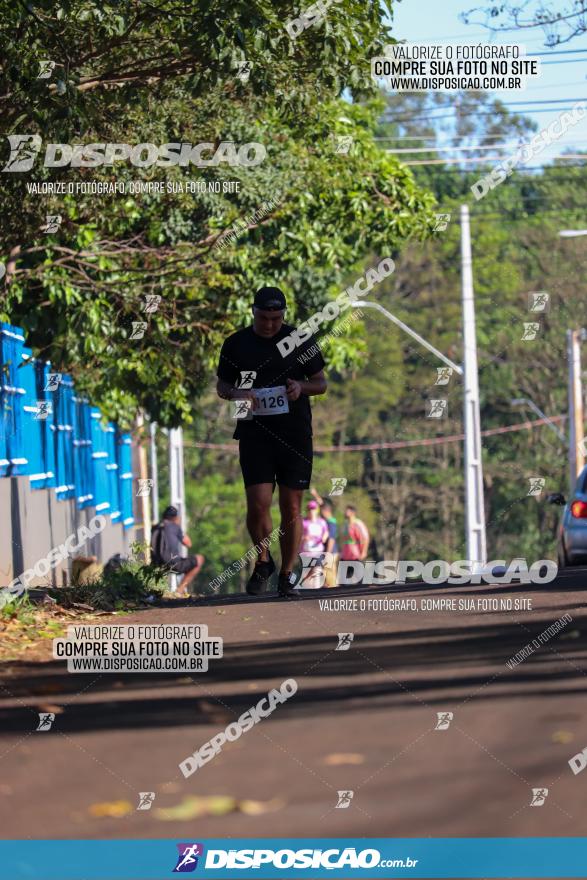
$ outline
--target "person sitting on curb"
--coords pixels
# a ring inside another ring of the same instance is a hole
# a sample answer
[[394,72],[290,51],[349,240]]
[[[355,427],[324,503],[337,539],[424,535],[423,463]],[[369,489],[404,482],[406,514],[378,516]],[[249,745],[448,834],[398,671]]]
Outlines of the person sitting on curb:
[[206,558],[201,554],[181,556],[181,545],[191,548],[192,544],[191,539],[183,534],[177,509],[169,505],[165,510],[161,521],[153,527],[151,535],[151,558],[153,563],[166,568],[169,572],[184,575],[176,593],[177,597],[184,598],[189,595],[188,586],[196,577],[200,571]]

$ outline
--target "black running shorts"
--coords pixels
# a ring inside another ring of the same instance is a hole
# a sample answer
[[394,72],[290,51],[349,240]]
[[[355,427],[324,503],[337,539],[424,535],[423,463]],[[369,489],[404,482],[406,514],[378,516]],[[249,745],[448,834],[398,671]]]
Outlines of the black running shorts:
[[187,574],[198,564],[197,559],[193,556],[190,555],[186,557],[173,557],[169,564],[169,569],[172,573],[181,574]]
[[312,470],[313,451],[312,436],[290,440],[285,440],[275,436],[257,436],[257,431],[255,436],[240,438],[239,443],[239,456],[245,487],[261,483],[275,483],[294,489],[307,490],[310,485]]

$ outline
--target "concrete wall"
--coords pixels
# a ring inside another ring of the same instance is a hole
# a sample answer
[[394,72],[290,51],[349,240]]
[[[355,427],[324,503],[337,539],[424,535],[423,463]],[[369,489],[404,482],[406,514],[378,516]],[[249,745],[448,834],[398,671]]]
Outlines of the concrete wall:
[[[62,544],[69,535],[75,534],[82,525],[87,526],[97,513],[94,508],[77,510],[75,500],[57,501],[54,490],[31,490],[28,477],[0,478],[0,586],[6,586],[13,579],[45,557],[51,549]],[[107,516],[107,525],[101,533],[88,540],[74,555],[96,555],[99,562],[104,563],[115,553],[127,555],[135,534],[134,527],[123,529],[122,525],[112,524]],[[36,576],[29,581],[29,586],[67,586],[70,582],[71,558],[67,558],[43,577]]]

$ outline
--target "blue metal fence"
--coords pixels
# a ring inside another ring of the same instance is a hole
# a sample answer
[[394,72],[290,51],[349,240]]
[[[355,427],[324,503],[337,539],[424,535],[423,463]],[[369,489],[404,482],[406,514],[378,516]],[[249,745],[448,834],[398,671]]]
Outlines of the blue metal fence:
[[32,357],[32,351],[24,346],[24,332],[19,328],[0,322],[0,477],[28,476],[31,488],[54,490],[58,500],[75,499],[78,508],[92,507],[128,528],[134,524],[132,499],[131,435],[120,431],[113,422],[104,423],[100,411],[90,405],[88,400],[76,394],[71,377],[53,372],[50,365]]

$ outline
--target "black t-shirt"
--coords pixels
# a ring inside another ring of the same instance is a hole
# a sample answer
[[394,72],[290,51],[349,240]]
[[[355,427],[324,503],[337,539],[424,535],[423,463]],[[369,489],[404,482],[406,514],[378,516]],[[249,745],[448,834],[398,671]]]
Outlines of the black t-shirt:
[[[226,339],[221,350],[217,372],[218,378],[235,387],[241,383],[241,372],[256,372],[251,388],[273,388],[287,385],[287,378],[303,382],[324,368],[325,362],[313,336],[309,338],[284,357],[276,345],[296,328],[283,324],[279,332],[271,338],[264,338],[255,333],[252,326],[239,330]],[[267,433],[259,423],[263,422],[269,432],[284,438],[305,438],[312,435],[312,423],[311,408],[308,395],[301,394],[297,401],[289,401],[289,412],[275,415],[254,415],[252,419],[236,419],[235,439],[255,436],[259,430]]]

